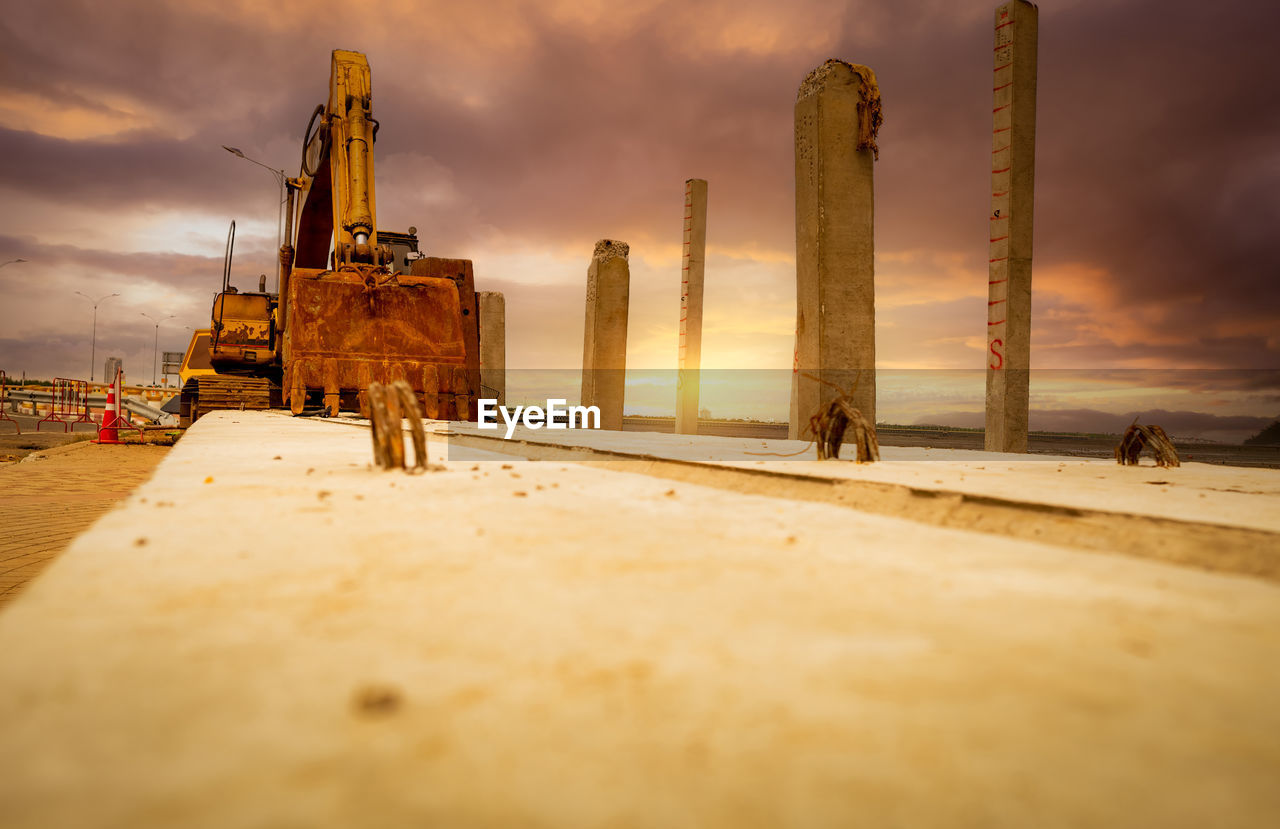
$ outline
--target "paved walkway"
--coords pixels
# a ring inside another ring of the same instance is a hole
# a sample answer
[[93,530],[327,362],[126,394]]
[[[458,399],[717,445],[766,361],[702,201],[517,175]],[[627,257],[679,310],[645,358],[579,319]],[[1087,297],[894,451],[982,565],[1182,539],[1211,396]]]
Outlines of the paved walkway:
[[101,446],[84,442],[39,453],[44,458],[0,466],[0,611],[4,608],[77,536],[148,477],[168,451],[167,447],[139,446]]

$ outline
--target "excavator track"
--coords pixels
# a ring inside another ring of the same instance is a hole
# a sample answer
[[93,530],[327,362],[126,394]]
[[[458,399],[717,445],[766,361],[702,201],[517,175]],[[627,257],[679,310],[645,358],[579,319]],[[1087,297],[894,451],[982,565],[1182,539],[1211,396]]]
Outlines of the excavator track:
[[269,379],[243,376],[197,376],[188,381],[182,388],[180,399],[180,425],[185,428],[205,414],[218,410],[265,410],[272,407],[273,397],[279,401],[279,386],[273,388]]

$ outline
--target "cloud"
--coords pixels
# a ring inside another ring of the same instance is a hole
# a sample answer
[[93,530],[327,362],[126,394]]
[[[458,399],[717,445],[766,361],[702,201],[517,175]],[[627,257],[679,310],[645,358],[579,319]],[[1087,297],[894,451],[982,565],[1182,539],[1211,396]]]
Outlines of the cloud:
[[[0,270],[1,313],[69,371],[84,361],[61,347],[73,316],[58,292],[122,288],[131,320],[157,301],[195,325],[220,275],[222,238],[232,217],[240,223],[236,274],[273,273],[277,190],[271,174],[221,150],[227,143],[270,166],[295,172],[305,118],[326,93],[331,48],[364,50],[373,71],[379,221],[392,229],[418,227],[427,253],[475,259],[480,287],[507,289],[511,359],[534,365],[575,365],[581,352],[581,295],[591,246],[598,237],[624,238],[633,248],[632,358],[640,365],[667,365],[674,360],[680,196],[688,176],[711,182],[705,354],[714,365],[789,368],[794,324],[793,101],[807,71],[833,55],[868,64],[877,70],[886,109],[876,173],[878,357],[887,368],[981,366],[986,274],[991,8],[943,2],[681,2],[475,4],[390,2],[360,8],[334,2],[54,3],[9,8],[0,29],[9,69],[0,80],[0,150],[5,224],[0,259],[28,257],[30,282]],[[1075,1],[1041,6],[1033,345],[1037,367],[1280,369],[1280,301],[1274,231],[1280,220],[1280,87],[1269,83],[1280,5],[1239,3],[1229,13],[1189,0]],[[12,365],[33,352],[10,340],[0,350],[0,364]],[[334,19],[344,19],[342,42],[334,42]]]

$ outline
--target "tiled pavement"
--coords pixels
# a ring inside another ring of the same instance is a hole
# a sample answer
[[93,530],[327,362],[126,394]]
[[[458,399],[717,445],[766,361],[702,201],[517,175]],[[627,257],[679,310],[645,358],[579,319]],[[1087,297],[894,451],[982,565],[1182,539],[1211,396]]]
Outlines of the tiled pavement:
[[0,611],[77,536],[148,477],[167,452],[167,447],[143,446],[102,446],[80,442],[45,453],[42,459],[0,466]]

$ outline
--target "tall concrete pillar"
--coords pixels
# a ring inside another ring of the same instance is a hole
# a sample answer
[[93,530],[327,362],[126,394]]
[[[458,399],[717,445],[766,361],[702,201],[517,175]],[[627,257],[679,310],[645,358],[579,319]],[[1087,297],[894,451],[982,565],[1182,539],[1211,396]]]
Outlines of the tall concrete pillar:
[[1038,9],[1027,0],[1012,0],[995,9],[992,158],[987,336],[985,447],[988,451],[1026,452],[1028,431],[1035,133],[1037,66]]
[[597,242],[588,271],[582,385],[582,406],[599,406],[601,429],[621,430],[624,404],[627,332],[629,300],[629,246],[623,242],[605,239]]
[[683,244],[676,411],[675,430],[677,434],[697,434],[700,384],[700,366],[708,188],[706,180],[690,179],[686,181],[684,207]]
[[847,394],[852,388],[854,404],[871,423],[875,421],[874,239],[873,160],[879,156],[875,138],[882,119],[880,97],[874,72],[867,67],[830,59],[808,75],[800,85],[795,106],[795,144],[797,315],[789,436],[793,439],[803,436],[811,417],[837,393],[833,388],[804,375],[813,375],[834,385]]
[[480,353],[482,397],[497,399],[499,405],[505,405],[505,298],[501,292],[477,292],[477,299],[479,319]]

